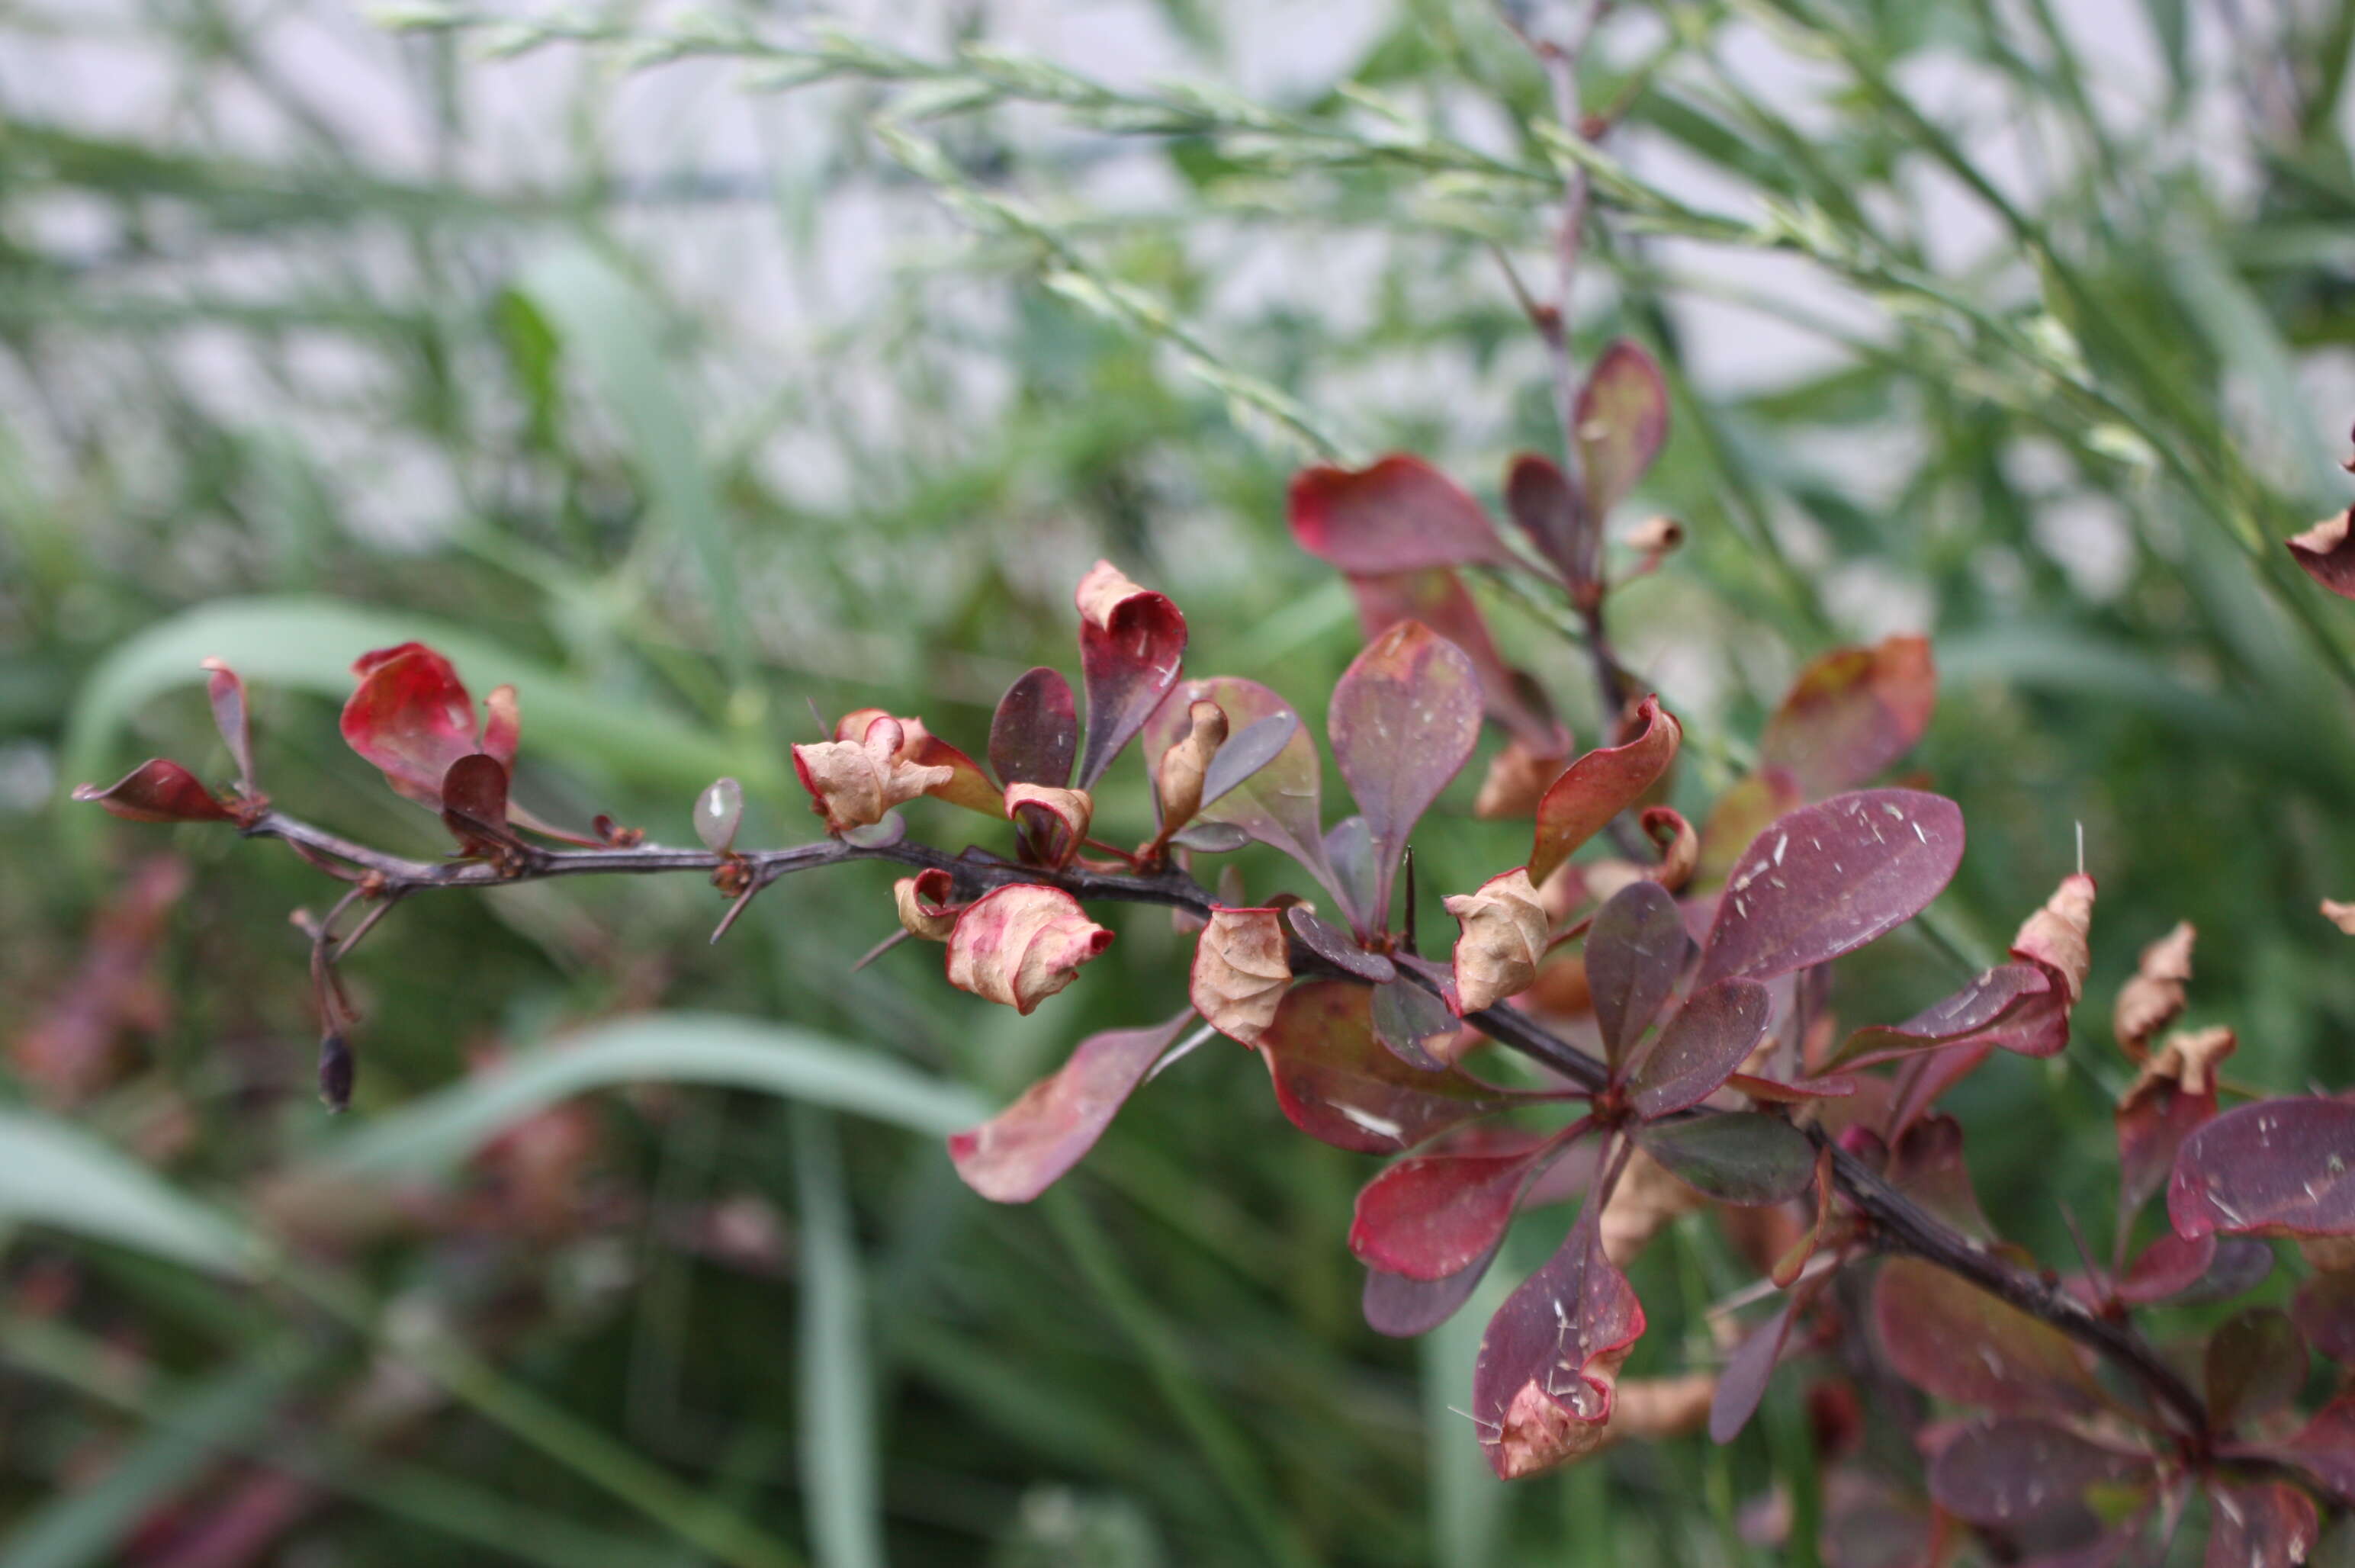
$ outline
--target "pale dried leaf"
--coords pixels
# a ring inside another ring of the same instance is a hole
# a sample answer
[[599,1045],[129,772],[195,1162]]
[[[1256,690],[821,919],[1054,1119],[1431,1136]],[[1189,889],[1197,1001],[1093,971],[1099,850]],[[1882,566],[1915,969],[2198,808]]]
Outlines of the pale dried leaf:
[[1547,944],[1550,920],[1525,868],[1518,868],[1489,880],[1472,894],[1447,896],[1444,905],[1463,927],[1453,955],[1461,1012],[1479,1011],[1528,987],[1535,978]]
[[1189,983],[1190,998],[1197,1010],[1220,1031],[1245,1045],[1254,1045],[1273,1021],[1292,978],[1288,959],[1288,938],[1280,911],[1273,908],[1241,909],[1214,909],[1198,941]]

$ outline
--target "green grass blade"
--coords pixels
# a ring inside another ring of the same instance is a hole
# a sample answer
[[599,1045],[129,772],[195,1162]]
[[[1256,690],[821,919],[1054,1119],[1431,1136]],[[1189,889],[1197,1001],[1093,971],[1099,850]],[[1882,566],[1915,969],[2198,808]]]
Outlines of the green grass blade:
[[880,1488],[872,1375],[867,1342],[862,1273],[835,1127],[829,1115],[798,1104],[793,1115],[800,1291],[800,1462],[815,1544],[814,1560],[824,1568],[881,1568],[886,1560],[880,1527]]
[[100,1241],[127,1246],[212,1274],[241,1278],[252,1272],[258,1260],[259,1242],[229,1216],[162,1181],[122,1152],[64,1122],[28,1111],[0,1111],[0,1216],[53,1226]]

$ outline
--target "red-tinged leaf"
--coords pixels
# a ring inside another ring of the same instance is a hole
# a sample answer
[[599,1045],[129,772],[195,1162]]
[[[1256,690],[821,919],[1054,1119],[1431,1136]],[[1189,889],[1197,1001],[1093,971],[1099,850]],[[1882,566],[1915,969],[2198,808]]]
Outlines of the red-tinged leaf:
[[1782,1201],[1806,1190],[1815,1174],[1815,1150],[1805,1135],[1786,1122],[1760,1113],[1721,1113],[1644,1125],[1634,1134],[1636,1141],[1674,1177],[1717,1201],[1757,1207]]
[[1140,588],[1101,560],[1082,578],[1075,596],[1081,617],[1079,638],[1087,708],[1087,730],[1078,773],[1078,787],[1088,790],[1142,728],[1178,679],[1187,642],[1187,625],[1174,603],[1164,595]]
[[1410,1067],[1383,1047],[1372,1033],[1369,988],[1348,981],[1320,981],[1299,986],[1289,992],[1257,1046],[1268,1066],[1280,1108],[1297,1127],[1329,1145],[1363,1153],[1397,1154],[1513,1103],[1515,1096],[1457,1072],[1424,1072]]
[[1289,491],[1289,520],[1296,539],[1306,551],[1354,576],[1371,576],[1476,563],[1505,564],[1511,559],[1481,505],[1453,480],[1419,457],[1402,453],[1385,456],[1363,471],[1316,465],[1295,475]]
[[1920,912],[1945,887],[1960,863],[1966,837],[1960,810],[1945,798],[1911,790],[1885,789],[1849,793],[1788,814],[1764,831],[1740,858],[1727,881],[1700,970],[1700,985],[1735,974],[1763,979],[1827,962],[1870,942]]
[[1862,784],[1885,770],[1920,740],[1931,719],[1936,697],[1936,676],[1928,640],[1920,636],[1900,635],[1873,646],[1837,649],[1806,666],[1767,723],[1759,746],[1762,763],[1786,771],[1808,798],[1817,798]]
[[2320,586],[2342,597],[2355,599],[2355,511],[2327,519],[2286,541],[2286,547],[2298,565]]
[[1003,1112],[977,1127],[951,1136],[947,1147],[960,1177],[978,1194],[996,1202],[1028,1203],[1056,1181],[1092,1147],[1127,1097],[1141,1083],[1156,1061],[1172,1045],[1191,1014],[1183,1013],[1161,1026],[1099,1033],[1083,1040],[1059,1071],[1037,1082]]
[[2311,1277],[2299,1288],[2291,1311],[2294,1322],[2317,1349],[2342,1364],[2355,1366],[2355,1271],[2339,1271]]
[[493,853],[513,840],[508,826],[508,773],[506,767],[490,755],[479,752],[460,758],[447,770],[439,790],[442,820],[467,853]]
[[1632,1106],[1645,1119],[1658,1118],[1699,1103],[1719,1089],[1763,1038],[1771,1018],[1772,1001],[1766,987],[1744,977],[1724,979],[1696,992],[1667,1023],[1651,1047],[1634,1061],[1627,1081]]
[[1460,1022],[1444,1000],[1402,976],[1397,980],[1372,987],[1370,1019],[1377,1037],[1391,1052],[1411,1066],[1433,1072],[1446,1065],[1428,1049],[1433,1042],[1446,1043],[1460,1030]]
[[482,751],[512,767],[515,743],[511,730],[512,691],[494,710],[506,709],[498,736],[480,740],[474,701],[448,659],[424,645],[414,642],[365,654],[351,667],[358,684],[341,714],[342,737],[359,754],[385,773],[389,784],[402,795],[438,810],[442,780],[459,758]]
[[1549,1140],[1530,1148],[1497,1153],[1436,1153],[1406,1159],[1382,1172],[1363,1189],[1357,1199],[1348,1241],[1349,1251],[1371,1268],[1417,1281],[1433,1282],[1458,1274],[1495,1248],[1534,1176],[1561,1150],[1560,1140]]
[[1418,622],[1406,622],[1391,627],[1359,655],[1333,689],[1327,726],[1337,766],[1369,824],[1373,842],[1376,874],[1372,907],[1365,912],[1378,925],[1386,921],[1392,875],[1412,827],[1469,759],[1477,740],[1481,714],[1478,679],[1467,655]]
[[1744,777],[1718,796],[1700,829],[1700,859],[1694,878],[1700,885],[1721,883],[1743,851],[1754,842],[1759,835],[1781,817],[1806,803],[1794,780],[1779,770],[1769,770]]
[[1421,1336],[1446,1321],[1468,1300],[1501,1250],[1502,1237],[1488,1252],[1455,1275],[1437,1281],[1419,1281],[1377,1269],[1369,1269],[1361,1296],[1361,1310],[1369,1327],[1378,1333],[1397,1339]]
[[1621,745],[1592,751],[1580,758],[1546,791],[1538,806],[1534,843],[1528,867],[1532,881],[1540,883],[1579,848],[1622,812],[1635,805],[1660,780],[1676,756],[1682,734],[1678,720],[1660,709],[1657,697],[1646,697],[1638,710],[1641,731]]
[[155,823],[235,821],[234,814],[184,767],[165,758],[149,759],[112,785],[80,784],[72,792],[74,801],[98,804],[111,814],[129,820]]
[[2243,1484],[2211,1483],[2208,1488],[2211,1514],[2210,1532],[2203,1561],[2205,1568],[2266,1568],[2306,1563],[2320,1539],[2320,1522],[2314,1502],[2295,1486],[2282,1480]]
[[1656,882],[1637,881],[1618,891],[1594,916],[1584,945],[1584,963],[1593,1010],[1610,1063],[1614,1070],[1648,1027],[1671,993],[1694,951],[1674,898]]
[[2065,1048],[2068,1039],[2068,998],[2044,965],[2022,961],[1986,970],[1961,989],[1902,1022],[1857,1030],[1826,1064],[1827,1068],[1854,1068],[1876,1064],[1927,1051],[1965,1044],[1989,1044],[2033,1057],[2048,1057]]
[[1052,667],[1036,667],[1009,686],[994,713],[987,747],[988,760],[1001,784],[1023,783],[1062,788],[1069,785],[1078,752],[1079,722],[1076,699],[1066,678]]
[[1348,932],[1318,918],[1307,906],[1295,904],[1284,911],[1286,923],[1293,933],[1316,955],[1334,967],[1380,987],[1397,978],[1397,968],[1390,957],[1363,949]]
[[1892,1368],[1924,1392],[1956,1403],[1985,1407],[1999,1414],[2076,1416],[2099,1409],[2103,1399],[2075,1344],[2053,1328],[1923,1260],[1901,1256],[1884,1263],[1874,1285],[1873,1308],[1878,1337]]
[[1513,458],[1506,478],[1505,497],[1508,516],[1527,533],[1540,553],[1561,571],[1564,581],[1574,589],[1595,581],[1600,529],[1584,515],[1582,499],[1554,462],[1535,453],[1523,453]]
[[2172,1296],[2169,1305],[2185,1307],[2201,1306],[2234,1299],[2255,1288],[2270,1275],[2275,1263],[2272,1248],[2264,1241],[2243,1237],[2218,1237],[2215,1254],[2207,1271],[2196,1284]]
[[2304,1385],[2310,1363],[2304,1336],[2287,1315],[2273,1307],[2252,1307],[2234,1315],[2211,1333],[2204,1359],[2205,1391],[2211,1418],[2219,1428],[2227,1430],[2288,1407]]
[[1557,1463],[1578,1439],[1562,1423],[1598,1429],[1610,1419],[1616,1366],[1645,1328],[1644,1309],[1624,1275],[1604,1255],[1595,1226],[1581,1223],[1574,1228],[1552,1259],[1515,1290],[1487,1325],[1475,1371],[1472,1414],[1484,1449],[1499,1478],[1512,1479]]
[[945,949],[946,975],[953,986],[1028,1014],[1043,1000],[1068,987],[1083,965],[1101,954],[1114,941],[1114,933],[1091,922],[1076,900],[1062,890],[1032,884],[1008,884],[986,893],[960,913]]
[[2134,1307],[2159,1303],[2190,1289],[2207,1275],[2216,1257],[2217,1239],[2211,1234],[2188,1240],[2170,1232],[2163,1232],[2137,1255],[2116,1282],[2115,1293],[2120,1301]]
[[2184,1141],[2218,1114],[2218,1100],[2213,1088],[2201,1094],[2188,1093],[2173,1080],[2157,1079],[2135,1091],[2121,1104],[2115,1115],[2120,1167],[2120,1222],[2129,1223],[2148,1200],[2166,1186]]
[[947,767],[951,772],[949,782],[928,788],[926,795],[984,816],[1003,816],[1005,808],[1003,795],[976,760],[957,747],[915,726],[903,752],[909,762],[916,766],[930,768]]
[[1961,1124],[1951,1116],[1935,1116],[1919,1120],[1907,1126],[1887,1151],[1883,1175],[1893,1188],[1955,1228],[1973,1236],[1991,1238],[1994,1233],[1977,1198],[1965,1156]]
[[1887,1117],[1887,1126],[1901,1131],[1913,1125],[1926,1115],[1945,1093],[1971,1074],[1993,1054],[1993,1045],[1967,1043],[1952,1048],[1934,1051],[1908,1059],[1900,1069]]
[[1585,514],[1599,527],[1647,472],[1667,438],[1668,394],[1659,369],[1646,351],[1625,339],[1614,342],[1600,355],[1576,400],[1575,431],[1584,484]]
[[1350,577],[1350,586],[1359,606],[1361,626],[1369,644],[1400,622],[1419,622],[1458,647],[1470,659],[1478,677],[1486,712],[1535,751],[1559,756],[1570,743],[1541,688],[1505,662],[1495,645],[1480,611],[1455,572],[1443,567],[1412,572]]
[[238,769],[240,789],[249,796],[256,793],[248,698],[242,679],[221,659],[208,656],[199,666],[208,672],[208,694],[218,729]]
[[2099,1444],[2064,1427],[2036,1420],[1999,1418],[1971,1423],[1947,1442],[1932,1461],[1927,1477],[1930,1494],[1939,1505],[1962,1519],[1985,1526],[2014,1527],[2068,1508],[2086,1506],[2087,1494],[2097,1488],[2143,1487],[2154,1484],[2158,1475],[2150,1456]]
[[2314,1097],[2261,1101],[2224,1113],[2198,1128],[2182,1143],[2167,1194],[2170,1219],[2178,1232],[2193,1236],[2211,1230],[2232,1234],[2293,1235],[2355,1234],[2355,1102]]
[[1771,1317],[1759,1324],[1736,1346],[1721,1372],[1710,1412],[1709,1433],[1713,1443],[1729,1444],[1745,1427],[1763,1400],[1801,1304],[1796,1296],[1786,1298]]
[[1146,725],[1146,746],[1153,755],[1158,755],[1185,736],[1193,702],[1213,700],[1229,717],[1231,735],[1243,733],[1265,720],[1280,716],[1292,720],[1292,732],[1273,759],[1222,792],[1212,804],[1209,778],[1198,820],[1231,824],[1325,878],[1320,799],[1322,766],[1314,741],[1286,702],[1263,685],[1233,677],[1182,680],[1167,695]]

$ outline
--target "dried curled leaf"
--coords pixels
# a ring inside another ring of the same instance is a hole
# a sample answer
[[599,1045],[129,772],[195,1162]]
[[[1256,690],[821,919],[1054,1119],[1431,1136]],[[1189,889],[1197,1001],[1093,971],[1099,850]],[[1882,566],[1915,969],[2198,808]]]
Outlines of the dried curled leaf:
[[1454,966],[1461,1013],[1477,1012],[1525,989],[1534,981],[1546,947],[1550,921],[1525,868],[1517,868],[1489,880],[1472,894],[1448,896],[1444,907],[1457,919],[1462,929],[1455,949]]
[[1221,1032],[1243,1045],[1255,1045],[1273,1020],[1293,976],[1288,963],[1288,934],[1280,911],[1274,908],[1214,909],[1197,943],[1188,991],[1195,1009]]
[[1189,822],[1202,804],[1207,772],[1229,735],[1229,719],[1214,701],[1198,699],[1187,707],[1187,735],[1164,752],[1156,778],[1164,831],[1173,831]]
[[2091,963],[2088,932],[2096,892],[2094,880],[2079,871],[2064,878],[2051,899],[2022,924],[2009,950],[2015,957],[2041,964],[2061,976],[2072,1005],[2080,999]]
[[902,732],[895,755],[900,762],[914,766],[949,769],[948,780],[930,786],[924,793],[970,811],[995,817],[1005,815],[1001,795],[979,763],[964,751],[931,734],[921,717],[888,715],[884,709],[870,708],[847,712],[837,723],[833,737],[836,741],[858,741],[867,736],[877,719],[893,718]]
[[2150,1093],[2151,1087],[2161,1080],[2175,1082],[2186,1095],[2212,1097],[2215,1093],[2215,1067],[2237,1050],[2236,1031],[2222,1025],[2196,1030],[2180,1030],[2169,1035],[2158,1051],[2150,1056],[2126,1097],[2130,1103]]
[[1092,801],[1089,792],[1028,784],[1011,784],[1004,789],[1007,817],[1018,825],[1046,864],[1060,867],[1069,862],[1085,840],[1092,822]]
[[1512,736],[1491,760],[1474,803],[1474,816],[1486,821],[1534,816],[1546,789],[1569,765],[1566,752],[1538,752],[1518,736]]
[[2286,547],[2298,565],[2319,585],[2343,597],[2355,599],[2355,529],[2350,529],[2350,523],[2355,523],[2355,511],[2328,517],[2286,541]]
[[858,738],[794,745],[792,749],[796,773],[813,799],[813,811],[824,819],[829,831],[838,834],[879,822],[890,809],[951,782],[954,772],[948,766],[922,766],[908,759],[906,730],[900,720],[878,712],[858,733]]
[[1492,1467],[1500,1479],[1516,1478],[1583,1456],[1601,1445],[1613,1412],[1618,1370],[1646,1326],[1644,1310],[1622,1272],[1605,1256],[1592,1228],[1575,1227],[1553,1258],[1517,1288],[1489,1322],[1476,1367],[1472,1413]]
[[955,987],[1028,1015],[1042,1000],[1071,985],[1080,966],[1103,952],[1114,939],[1114,933],[1090,921],[1075,899],[1060,890],[1032,884],[1015,884],[994,890],[964,909],[950,936],[946,959],[947,978]]
[[954,930],[961,909],[952,903],[954,880],[948,871],[933,867],[914,877],[900,879],[894,884],[895,905],[901,926],[911,934],[929,941],[947,942]]
[[2136,975],[2120,989],[2113,1012],[2114,1032],[2120,1046],[2132,1057],[2141,1059],[2151,1038],[2180,1016],[2186,1005],[2185,985],[2192,976],[2192,956],[2197,930],[2188,922],[2179,922],[2169,933],[2142,949]]

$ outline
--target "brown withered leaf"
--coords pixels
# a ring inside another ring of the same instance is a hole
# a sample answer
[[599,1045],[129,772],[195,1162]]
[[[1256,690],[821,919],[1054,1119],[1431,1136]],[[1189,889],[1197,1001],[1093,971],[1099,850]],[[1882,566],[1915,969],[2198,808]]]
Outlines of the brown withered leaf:
[[1533,816],[1547,788],[1569,765],[1568,751],[1540,752],[1518,736],[1512,736],[1491,760],[1475,800],[1474,816],[1488,820]]
[[2092,878],[2079,871],[2064,878],[2048,901],[2021,925],[2009,951],[2016,957],[2041,964],[2061,976],[2073,1006],[2081,997],[2091,963],[2089,933],[2096,887]]
[[1254,1045],[1272,1024],[1292,978],[1288,962],[1288,938],[1281,911],[1275,908],[1215,909],[1198,941],[1189,983],[1189,997],[1196,1009],[1220,1032],[1246,1046]]
[[1444,901],[1446,911],[1459,921],[1462,930],[1455,948],[1454,964],[1461,1012],[1476,1012],[1523,990],[1534,981],[1546,948],[1550,922],[1525,868],[1517,868],[1489,880],[1472,894],[1449,896]]
[[1004,794],[1007,816],[1020,827],[1049,866],[1063,866],[1076,854],[1087,836],[1092,817],[1092,800],[1088,791],[1018,783],[1007,785]]
[[1114,933],[1091,922],[1076,900],[1061,890],[1033,884],[1016,884],[995,889],[964,909],[950,936],[946,958],[947,977],[952,985],[1026,1014],[1072,982],[1080,966],[1102,953],[1114,938]]
[[2171,931],[2142,950],[2136,975],[2120,989],[2114,1009],[2114,1031],[2118,1043],[2131,1058],[2141,1059],[2150,1040],[2181,1015],[2186,1006],[2185,985],[2192,977],[2192,956],[2197,930],[2188,922],[2179,922]]
[[2319,585],[2343,597],[2355,599],[2355,511],[2328,517],[2286,541],[2286,547],[2298,565]]
[[1229,734],[1229,720],[1216,702],[1205,699],[1193,701],[1188,707],[1188,731],[1184,737],[1165,750],[1156,776],[1163,831],[1172,832],[1190,821],[1201,805],[1205,779],[1211,763]]
[[2342,932],[2355,936],[2355,901],[2342,901],[2325,899],[2320,905],[2320,912]]
[[2169,1035],[2157,1051],[2148,1056],[2135,1083],[2128,1090],[2125,1100],[2130,1104],[2149,1091],[2150,1086],[2162,1080],[2176,1083],[2186,1094],[2201,1097],[2214,1093],[2213,1075],[2218,1065],[2237,1050],[2237,1034],[2229,1027],[2216,1026],[2196,1030],[2179,1030]]
[[888,810],[953,781],[954,771],[947,765],[925,766],[908,760],[903,753],[907,732],[900,720],[879,711],[857,738],[794,745],[792,749],[796,773],[813,798],[813,811],[826,820],[828,830],[837,834],[880,821]]
[[1680,1216],[1703,1207],[1707,1200],[1639,1147],[1635,1150],[1600,1219],[1600,1238],[1604,1253],[1614,1264],[1625,1268],[1657,1233]]
[[934,867],[915,877],[899,879],[894,884],[895,905],[901,926],[911,934],[925,940],[946,943],[954,932],[960,910],[949,903],[954,880],[946,871]]

